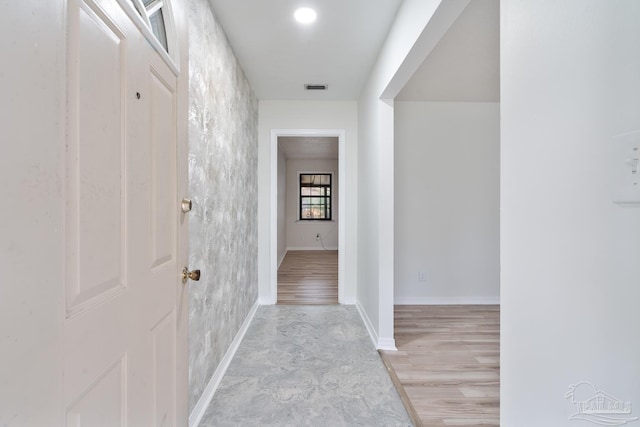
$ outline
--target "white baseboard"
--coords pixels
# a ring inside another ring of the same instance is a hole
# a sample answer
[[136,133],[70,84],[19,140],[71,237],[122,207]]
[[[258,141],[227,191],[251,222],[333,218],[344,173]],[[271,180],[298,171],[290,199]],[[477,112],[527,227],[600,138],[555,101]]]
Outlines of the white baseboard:
[[258,301],[258,305],[276,305],[274,304],[278,303],[271,298],[270,297],[266,298],[259,298]]
[[396,351],[397,351],[397,348],[395,344],[395,339],[393,338],[379,338],[378,343],[377,349],[381,350]]
[[234,339],[208,383],[200,398],[189,415],[189,427],[197,427],[210,403],[227,369],[246,333],[254,317],[259,306],[257,301],[250,310]]
[[377,333],[364,309],[361,304],[357,301],[356,307],[360,315],[374,345],[377,349],[378,336]]
[[356,307],[361,317],[376,349],[385,350],[397,351],[395,344],[395,340],[392,338],[380,338],[377,333],[372,323],[361,304],[358,302],[356,302]]
[[500,305],[500,296],[494,296],[492,297],[399,297],[395,298],[394,303],[396,305]]
[[283,261],[287,254],[288,250],[289,249],[287,249],[279,260],[278,262],[277,269],[279,269]]
[[321,244],[320,246],[294,247],[289,247],[288,246],[287,251],[297,251],[318,250],[330,250],[337,251],[339,247],[328,247],[322,248]]

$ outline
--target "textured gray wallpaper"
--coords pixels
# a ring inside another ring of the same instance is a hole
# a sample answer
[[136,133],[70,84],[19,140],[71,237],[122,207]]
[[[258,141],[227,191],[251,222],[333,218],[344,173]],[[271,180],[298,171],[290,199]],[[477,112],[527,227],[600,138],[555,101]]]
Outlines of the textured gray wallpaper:
[[[257,237],[258,103],[221,27],[217,22],[207,0],[189,0],[189,36],[190,40],[189,63],[190,88],[189,125],[189,188],[194,207],[190,217],[190,267],[202,270],[201,282],[190,282],[190,333],[189,406],[192,410],[258,296]],[[210,333],[211,346],[206,346],[206,333]]]

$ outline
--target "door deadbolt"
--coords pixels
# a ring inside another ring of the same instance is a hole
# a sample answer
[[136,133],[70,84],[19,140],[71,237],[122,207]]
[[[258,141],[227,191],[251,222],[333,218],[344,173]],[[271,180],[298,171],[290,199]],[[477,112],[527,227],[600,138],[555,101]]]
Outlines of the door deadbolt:
[[187,267],[184,267],[182,271],[182,280],[183,284],[186,284],[189,279],[195,281],[199,281],[200,279],[200,270],[197,270],[189,271]]
[[187,198],[183,198],[181,204],[181,208],[183,213],[186,213],[191,211],[193,205],[191,200]]

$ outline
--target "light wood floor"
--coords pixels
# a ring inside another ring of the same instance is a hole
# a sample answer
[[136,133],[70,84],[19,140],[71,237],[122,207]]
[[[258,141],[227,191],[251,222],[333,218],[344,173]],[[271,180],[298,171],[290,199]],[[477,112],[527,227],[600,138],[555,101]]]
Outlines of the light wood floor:
[[486,306],[395,306],[395,336],[398,352],[381,352],[394,369],[397,376],[423,425],[431,427],[446,426],[499,426],[499,386],[500,382],[499,363],[499,305]]
[[288,251],[278,271],[278,304],[296,304],[300,305],[313,304],[338,304],[338,251]]

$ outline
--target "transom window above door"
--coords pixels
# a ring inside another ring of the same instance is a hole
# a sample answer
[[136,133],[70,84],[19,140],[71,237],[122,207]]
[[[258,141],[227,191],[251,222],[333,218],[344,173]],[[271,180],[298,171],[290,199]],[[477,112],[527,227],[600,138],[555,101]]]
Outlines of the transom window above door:
[[172,26],[170,25],[172,16],[169,9],[168,0],[129,0],[144,22],[145,26],[150,29],[154,37],[160,44],[166,53],[171,53],[172,43],[170,43],[170,37],[169,30]]
[[328,173],[302,173],[299,175],[300,191],[300,220],[332,220],[331,198],[332,186],[332,174]]

